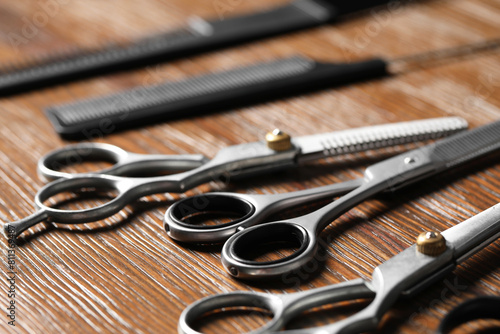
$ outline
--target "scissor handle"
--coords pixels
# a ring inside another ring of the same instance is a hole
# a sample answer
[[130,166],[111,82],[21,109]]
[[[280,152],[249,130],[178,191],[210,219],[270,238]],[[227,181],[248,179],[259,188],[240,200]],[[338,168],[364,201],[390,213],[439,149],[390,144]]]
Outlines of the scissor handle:
[[[209,243],[223,242],[239,230],[261,223],[265,218],[276,212],[318,200],[340,196],[360,185],[360,179],[351,181],[286,193],[266,195],[258,194],[244,194],[225,192],[202,194],[179,200],[167,209],[164,219],[164,228],[172,239],[184,242]],[[213,225],[213,215],[219,218],[234,218],[227,222]]]
[[[178,325],[178,332],[184,334],[200,334],[192,327],[202,316],[218,311],[222,311],[239,307],[249,309],[253,312],[261,312],[272,313],[272,318],[266,324],[252,332],[253,334],[276,332],[282,328],[292,319],[304,311],[327,304],[362,298],[372,298],[376,295],[364,279],[356,279],[315,289],[293,293],[277,295],[257,292],[241,291],[220,294],[203,298],[187,307],[181,314]],[[358,319],[353,321],[346,319],[334,324],[341,328],[345,326],[347,322],[356,328]],[[302,329],[300,333],[318,333],[319,328]]]
[[[130,202],[142,196],[145,188],[151,184],[151,181],[139,178],[128,178],[116,176],[99,174],[80,174],[68,179],[58,179],[44,186],[35,196],[35,205],[38,210],[36,213],[24,219],[6,224],[5,230],[9,229],[15,237],[19,236],[23,231],[40,222],[47,220],[58,223],[69,224],[78,224],[96,221],[109,217],[123,209]],[[53,208],[44,203],[52,197],[67,192],[75,192],[88,188],[95,192],[102,190],[107,192],[114,191],[118,194],[109,201],[91,208],[70,210]]]
[[[225,269],[232,275],[239,278],[254,279],[269,277],[277,277],[291,272],[305,265],[310,261],[315,261],[316,253],[318,246],[318,235],[323,229],[342,214],[367,198],[375,194],[384,188],[383,182],[376,181],[372,182],[364,178],[360,178],[335,185],[339,187],[344,186],[351,191],[334,201],[312,212],[305,215],[281,221],[272,222],[251,227],[241,230],[226,241],[223,247],[221,257]],[[255,250],[271,248],[281,254],[279,247],[283,244],[293,249],[292,254],[284,256],[280,254],[278,259],[274,259],[267,261],[255,261]]]
[[[209,243],[215,243],[224,241],[236,232],[240,226],[246,226],[256,221],[259,217],[266,214],[264,200],[270,195],[259,195],[255,196],[243,194],[224,192],[219,193],[212,193],[197,195],[179,200],[169,207],[165,213],[164,220],[164,227],[170,237],[176,240],[184,242]],[[206,223],[211,220],[212,215],[216,215],[220,218],[224,218],[237,217],[227,222],[214,225],[198,224],[193,223],[193,220]]]
[[102,143],[79,143],[81,144],[70,145],[50,152],[41,158],[38,163],[38,174],[44,179],[49,181],[61,178],[70,178],[77,174],[62,172],[61,169],[67,166],[80,164],[86,161],[106,161],[114,165],[91,173],[127,176],[137,173],[143,174],[161,171],[175,171],[192,169],[201,166],[209,160],[202,155],[197,154],[191,155],[171,155],[149,154],[139,154],[126,151],[116,146]]
[[[296,269],[304,266],[314,259],[318,246],[317,237],[315,231],[296,222],[296,218],[290,220],[267,223],[255,226],[242,230],[235,234],[227,240],[223,247],[221,255],[222,262],[226,270],[234,277],[245,279],[274,278],[291,272]],[[253,252],[258,251],[270,244],[274,249],[278,244],[283,244],[289,247],[293,248],[292,253],[286,256],[266,261],[255,261]]]
[[481,296],[468,300],[453,308],[442,320],[435,334],[444,334],[452,332],[453,329],[468,322],[481,319],[493,319],[500,320],[500,296]]
[[178,325],[178,332],[184,334],[202,334],[192,327],[201,317],[213,311],[221,310],[233,307],[246,307],[261,311],[269,311],[273,313],[274,317],[269,323],[260,328],[264,330],[271,330],[276,319],[283,310],[283,304],[281,298],[277,295],[268,294],[256,292],[237,291],[233,292],[220,294],[203,298],[187,307],[181,314]]

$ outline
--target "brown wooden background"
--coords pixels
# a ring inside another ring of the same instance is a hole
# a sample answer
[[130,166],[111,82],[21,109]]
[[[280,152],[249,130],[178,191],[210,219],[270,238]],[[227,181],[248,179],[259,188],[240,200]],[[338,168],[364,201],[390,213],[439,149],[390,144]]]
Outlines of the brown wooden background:
[[[277,174],[228,184],[213,182],[183,194],[164,194],[141,199],[110,219],[90,224],[71,226],[41,224],[23,236],[26,240],[17,247],[17,315],[15,328],[7,325],[7,283],[3,278],[0,299],[2,332],[30,333],[111,332],[175,332],[179,315],[186,306],[204,296],[240,289],[273,292],[304,290],[359,277],[369,278],[374,267],[410,245],[418,233],[429,228],[443,230],[497,203],[500,198],[500,163],[497,154],[393,194],[368,201],[350,211],[326,229],[321,237],[332,242],[323,250],[326,260],[317,271],[288,277],[290,282],[241,282],[228,277],[220,263],[220,246],[190,246],[171,241],[162,228],[163,213],[175,199],[214,190],[226,190],[254,193],[278,193],[313,187],[359,176],[367,165],[383,156],[373,151],[368,159],[352,156]],[[42,111],[45,106],[116,91],[125,88],[154,83],[300,53],[318,60],[349,61],[375,56],[391,58],[496,38],[500,31],[500,1],[480,0],[428,1],[411,3],[392,11],[382,8],[339,23],[125,73],[110,75],[0,99],[0,219],[2,223],[22,218],[33,212],[33,196],[44,184],[36,175],[36,162],[44,153],[69,144],[57,136]],[[296,136],[383,123],[452,115],[464,117],[475,127],[500,118],[500,60],[498,51],[480,54],[463,61],[397,76],[215,114],[180,120],[114,134],[98,140],[140,153],[203,153],[211,157],[222,147],[261,139],[268,130],[279,127]],[[264,9],[286,1],[213,0],[209,1],[158,0],[56,1],[49,19],[28,36],[26,43],[14,46],[11,42],[12,33],[19,34],[44,11],[43,6],[48,0],[2,1],[0,8],[0,62],[5,63],[76,46],[92,47],[108,41],[125,41],[151,33],[181,26],[190,15],[215,18]],[[441,283],[436,284],[412,299],[398,302],[379,327],[379,333],[433,333],[440,319],[453,307],[474,295],[500,295],[500,245],[497,241],[460,266]],[[254,312],[248,320],[242,315],[218,318],[216,322],[203,324],[203,329],[217,333],[247,331],[263,321],[264,316]],[[289,328],[330,322],[341,309],[335,307],[297,318]],[[2,272],[6,270],[6,239],[2,238]],[[464,333],[480,325],[463,328]]]

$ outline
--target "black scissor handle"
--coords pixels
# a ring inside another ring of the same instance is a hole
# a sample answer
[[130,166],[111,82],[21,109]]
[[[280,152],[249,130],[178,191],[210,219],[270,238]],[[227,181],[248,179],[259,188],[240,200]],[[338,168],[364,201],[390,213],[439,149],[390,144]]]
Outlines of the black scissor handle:
[[[232,275],[239,278],[252,279],[268,277],[277,277],[294,271],[306,265],[315,258],[318,247],[318,233],[327,225],[348,210],[373,194],[380,188],[379,183],[373,184],[360,178],[333,185],[329,190],[349,192],[335,201],[308,214],[283,221],[273,222],[251,227],[238,232],[227,241],[222,250],[222,262],[228,272]],[[268,249],[269,245],[272,251],[265,254],[265,258],[274,257],[277,253],[279,258],[268,261],[255,261],[255,255],[249,253],[246,249],[253,250]],[[288,248],[284,255],[280,253],[284,244]],[[291,245],[293,250],[290,255],[289,249]]]
[[[236,224],[252,216],[255,211],[255,205],[238,194],[221,193],[209,194],[198,195],[179,200],[170,207],[166,213],[166,221],[174,222],[185,227],[195,229],[210,229],[219,227],[223,227]],[[197,225],[189,222],[189,218],[193,217],[200,218],[200,217],[218,213],[231,215],[234,214],[241,216],[229,222],[216,225]]]
[[[263,224],[245,229],[232,236],[224,245],[222,252],[222,262],[225,268],[232,276],[245,279],[277,277],[292,271],[303,266],[313,259],[317,249],[317,237],[313,231],[303,226],[294,223],[292,219],[289,221],[282,221]],[[259,261],[255,260],[255,251],[259,251],[269,246],[278,253],[279,249],[282,245],[293,249],[290,254],[283,256],[279,254],[279,258],[266,261]]]
[[273,313],[275,318],[259,329],[264,331],[273,325],[279,317],[283,311],[282,303],[280,299],[277,295],[255,292],[237,291],[228,293],[215,295],[204,298],[192,304],[184,310],[180,317],[178,325],[178,332],[184,334],[200,334],[197,330],[192,327],[205,315],[218,310],[226,310],[230,308],[236,308],[240,307],[254,310],[258,312]]
[[[233,193],[214,193],[193,196],[178,201],[168,208],[165,214],[164,221],[164,227],[170,237],[176,240],[186,242],[211,243],[222,242],[238,231],[238,228],[243,225],[247,225],[255,220],[258,203],[249,195]],[[218,218],[230,218],[229,222],[207,225],[206,223],[213,222],[214,215]]]
[[449,333],[455,328],[470,321],[481,319],[495,319],[500,320],[500,296],[481,296],[467,301],[459,305],[450,311],[443,319],[436,333],[441,334]]
[[364,330],[357,331],[356,328],[366,328],[366,324],[373,324],[376,317],[368,306],[361,311],[341,321],[320,327],[306,328],[299,330],[281,331],[290,320],[305,311],[313,309],[323,305],[357,299],[369,299],[373,301],[376,296],[369,283],[362,279],[356,279],[318,288],[296,292],[281,294],[273,294],[250,291],[239,291],[224,293],[203,298],[187,307],[180,316],[178,327],[178,332],[184,334],[201,334],[193,327],[203,316],[240,308],[250,313],[261,312],[267,316],[271,313],[272,318],[261,327],[250,332],[255,334],[274,333],[299,333],[303,334],[359,332],[364,332]]
[[61,178],[71,178],[76,174],[60,171],[65,167],[77,165],[87,162],[94,161],[104,161],[112,164],[111,167],[92,172],[92,173],[125,176],[129,176],[139,173],[144,174],[149,172],[189,170],[201,166],[209,160],[202,155],[197,154],[191,155],[172,155],[150,154],[139,154],[126,151],[116,146],[102,143],[79,143],[81,144],[69,145],[64,147],[50,152],[41,158],[38,163],[38,172],[41,178],[49,181]]

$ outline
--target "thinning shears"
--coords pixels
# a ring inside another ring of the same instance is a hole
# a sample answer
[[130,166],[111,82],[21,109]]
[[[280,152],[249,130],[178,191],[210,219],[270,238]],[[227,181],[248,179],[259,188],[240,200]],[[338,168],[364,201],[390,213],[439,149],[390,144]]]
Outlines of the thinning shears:
[[[417,243],[376,267],[372,274],[372,280],[368,281],[361,278],[311,290],[279,295],[248,291],[230,292],[204,298],[192,304],[181,314],[178,326],[179,334],[198,334],[192,327],[198,319],[215,311],[233,310],[239,307],[245,307],[253,309],[264,309],[273,313],[273,318],[265,325],[251,333],[295,333],[308,334],[359,333],[375,329],[383,315],[387,312],[401,295],[411,296],[419,292],[430,284],[440,280],[445,274],[450,272],[459,264],[500,237],[500,203],[483,212],[441,233],[432,231],[422,233],[417,239]],[[371,303],[359,312],[341,321],[320,327],[294,330],[279,331],[294,317],[307,310],[337,302],[364,298],[372,299]]]
[[[376,126],[294,138],[290,139],[287,147],[286,135],[277,133],[269,140],[231,146],[224,148],[211,160],[201,155],[143,155],[130,153],[111,145],[95,143],[88,143],[73,145],[54,151],[41,158],[38,165],[39,175],[48,180],[55,180],[42,188],[35,196],[35,205],[39,211],[21,220],[4,224],[4,230],[9,230],[10,235],[17,236],[30,227],[45,220],[67,224],[80,224],[99,220],[109,217],[118,212],[129,203],[141,197],[158,193],[169,192],[181,193],[203,183],[217,180],[219,176],[234,177],[247,176],[297,166],[308,160],[323,158],[329,156],[424,140],[454,133],[467,127],[467,122],[461,118],[451,117]],[[51,198],[62,193],[69,192],[77,193],[84,189],[88,192],[117,191],[117,196],[102,205],[76,210],[65,210],[51,207],[45,204]],[[82,174],[71,174],[60,171],[61,167],[93,159],[107,160],[117,163],[112,167],[98,172]],[[186,171],[167,175],[144,177],[130,177],[139,172],[143,174],[176,171],[180,169]]]
[[[195,196],[177,202],[168,209],[165,216],[165,228],[172,238],[182,241],[201,242],[227,240],[222,249],[221,259],[226,270],[234,277],[249,279],[275,277],[291,272],[305,265],[315,257],[318,247],[319,233],[328,225],[347,211],[367,199],[381,192],[395,190],[441,172],[487,153],[500,149],[500,120],[469,131],[466,131],[385,160],[368,167],[361,178],[327,186],[293,193],[273,195],[252,195],[232,193],[213,193]],[[271,213],[284,208],[317,199],[321,197],[338,195],[347,194],[311,213],[298,217],[256,225]],[[230,210],[239,214],[242,218],[220,225],[194,225],[184,220],[192,216],[225,210]],[[272,248],[278,253],[282,244],[291,245],[294,250],[291,254],[268,260],[255,260],[255,249]]]

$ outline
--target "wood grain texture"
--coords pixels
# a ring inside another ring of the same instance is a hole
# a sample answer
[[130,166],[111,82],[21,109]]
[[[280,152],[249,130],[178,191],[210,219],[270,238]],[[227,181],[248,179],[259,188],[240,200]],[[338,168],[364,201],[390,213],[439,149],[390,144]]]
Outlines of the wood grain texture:
[[[162,228],[163,213],[175,199],[211,191],[223,190],[253,193],[278,193],[314,187],[361,176],[364,168],[384,155],[378,151],[333,159],[286,172],[234,182],[212,182],[181,194],[161,194],[143,198],[105,221],[75,226],[40,224],[22,236],[24,240],[16,249],[16,327],[9,326],[5,310],[9,302],[6,280],[2,280],[0,331],[10,333],[96,332],[175,333],[180,312],[189,304],[207,295],[237,290],[251,290],[278,293],[310,289],[359,277],[368,278],[375,267],[412,244],[419,232],[429,229],[444,230],[497,203],[500,199],[500,166],[498,153],[400,191],[367,201],[348,212],[325,229],[321,235],[325,245],[319,267],[303,269],[286,277],[283,282],[241,282],[228,277],[220,262],[220,246],[194,246],[173,242]],[[499,37],[500,1],[484,0],[430,0],[412,3],[390,10],[382,8],[353,16],[339,23],[141,69],[76,82],[0,99],[0,220],[2,224],[25,217],[33,212],[33,197],[44,184],[36,175],[36,163],[43,154],[69,143],[56,135],[42,111],[45,106],[118,91],[122,89],[190,76],[299,53],[318,60],[349,61],[375,56],[389,59]],[[94,139],[140,153],[202,153],[212,158],[221,147],[261,139],[268,130],[278,126],[297,136],[383,123],[452,115],[465,117],[473,128],[500,118],[500,59],[497,51],[479,54],[462,61],[374,81],[365,82],[239,109],[158,124]],[[52,15],[19,45],[12,45],[12,34],[22,34],[28,23],[40,19],[48,0],[3,1],[0,7],[0,62],[6,63],[75,47],[91,47],[110,41],[120,42],[181,26],[189,16],[221,17],[220,3],[229,9],[221,15],[235,15],[272,7],[286,1],[201,1],[161,0],[58,1]],[[500,295],[500,244],[496,241],[460,266],[451,274],[410,300],[399,301],[379,326],[379,333],[433,333],[442,317],[460,302],[479,295]],[[256,327],[267,317],[255,312],[249,317],[218,317],[216,323],[201,323],[200,327],[212,333],[243,332]],[[290,328],[328,323],[343,311],[336,306],[299,317],[290,324]],[[7,240],[1,237],[3,278],[7,276]],[[490,326],[488,322],[467,327],[458,332],[465,333],[478,326]]]

